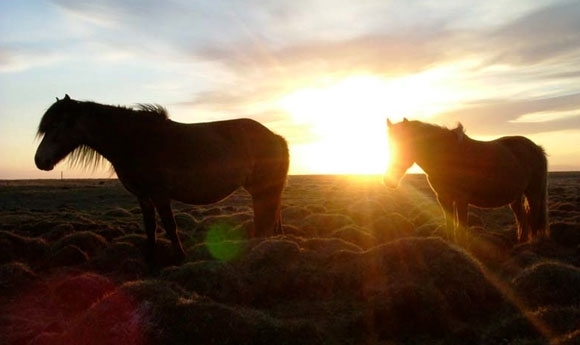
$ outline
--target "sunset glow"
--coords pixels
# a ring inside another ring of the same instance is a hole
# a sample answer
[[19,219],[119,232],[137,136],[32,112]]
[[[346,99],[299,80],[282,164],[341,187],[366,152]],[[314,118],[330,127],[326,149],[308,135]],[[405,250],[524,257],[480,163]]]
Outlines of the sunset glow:
[[316,139],[306,147],[298,148],[300,155],[307,159],[309,169],[315,172],[330,172],[350,174],[380,174],[384,172],[389,160],[388,142],[385,121],[387,117],[394,121],[398,121],[405,117],[417,119],[428,119],[432,114],[444,110],[448,110],[459,93],[455,93],[444,82],[449,75],[436,71],[429,71],[424,73],[405,77],[387,79],[378,76],[358,75],[335,81],[325,81],[316,86],[301,88],[283,97],[280,101],[281,108],[288,113],[297,124],[309,126]]
[[580,137],[580,50],[575,42],[580,42],[580,7],[570,0],[514,1],[507,8],[503,0],[481,2],[452,0],[444,5],[429,2],[389,1],[339,2],[316,0],[305,2],[215,2],[203,3],[178,1],[141,3],[121,0],[97,2],[52,0],[26,2],[0,1],[0,105],[0,179],[81,177],[98,178],[111,176],[109,170],[87,171],[61,164],[51,172],[41,172],[34,166],[35,134],[41,116],[53,101],[67,93],[74,99],[129,107],[142,102],[165,106],[172,120],[185,123],[206,122],[237,118],[252,118],[288,140],[291,155],[290,174],[382,174],[388,161],[385,118],[398,122],[404,117],[454,128],[460,121],[471,138],[484,139],[521,134],[543,146],[549,156],[549,171],[580,170],[580,148],[562,143],[577,142]]
[[343,173],[359,173],[364,174],[379,173],[385,169],[387,157],[385,129],[380,124],[384,123],[384,99],[381,95],[385,87],[385,83],[380,79],[367,76],[359,76],[345,79],[337,82],[319,86],[302,88],[284,97],[280,101],[281,108],[289,113],[294,121],[298,124],[307,125],[316,138],[306,149],[308,164],[313,171],[335,171]]

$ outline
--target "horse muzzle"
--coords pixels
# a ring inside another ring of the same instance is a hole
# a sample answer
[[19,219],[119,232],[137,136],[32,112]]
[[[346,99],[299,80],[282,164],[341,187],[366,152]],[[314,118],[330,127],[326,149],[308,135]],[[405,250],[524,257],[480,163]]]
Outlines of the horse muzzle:
[[54,165],[50,160],[41,158],[37,154],[35,157],[35,163],[38,169],[46,171],[50,171],[53,170],[54,166]]
[[390,175],[387,174],[383,176],[383,183],[387,188],[394,189],[398,187],[400,182],[400,179],[402,178],[396,178]]

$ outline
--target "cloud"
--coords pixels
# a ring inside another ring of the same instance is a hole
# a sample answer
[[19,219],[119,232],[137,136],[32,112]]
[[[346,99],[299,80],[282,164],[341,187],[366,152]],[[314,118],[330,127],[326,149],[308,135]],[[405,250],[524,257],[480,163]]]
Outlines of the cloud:
[[574,110],[554,111],[537,111],[525,114],[524,114],[513,120],[510,122],[517,123],[542,123],[547,122],[574,117],[580,115],[580,109],[572,109]]
[[190,2],[166,1],[161,2],[152,0],[140,1],[128,1],[106,0],[95,2],[81,2],[73,0],[53,0],[57,5],[70,15],[81,19],[88,23],[95,24],[101,28],[100,36],[112,41],[138,45],[140,40],[154,46],[164,46],[188,55],[200,48],[211,46],[227,46],[241,42],[270,42],[275,41],[276,24],[284,10],[275,10],[272,2],[245,1],[241,2],[213,1],[209,2],[201,1]]
[[492,62],[504,62],[516,64],[532,64],[568,56],[573,53],[577,58],[580,53],[580,7],[575,0],[563,3],[559,3],[543,8],[506,25],[490,33],[485,44],[493,47],[496,52]]
[[525,135],[558,131],[580,127],[580,91],[577,85],[580,68],[580,7],[568,2],[531,10],[524,15],[503,23],[500,27],[482,28],[442,25],[439,20],[414,23],[397,31],[368,31],[356,36],[342,39],[308,39],[307,35],[280,45],[259,44],[255,42],[241,41],[226,45],[212,44],[197,48],[194,53],[199,58],[216,62],[238,78],[234,88],[217,89],[198,95],[193,102],[199,105],[215,104],[232,110],[247,102],[278,97],[294,87],[316,83],[318,78],[329,76],[337,79],[358,73],[374,74],[388,78],[417,73],[439,66],[471,59],[480,61],[475,68],[462,70],[459,83],[467,88],[486,89],[487,93],[454,105],[455,110],[442,113],[434,118],[434,122],[451,123],[462,121],[471,134],[499,136],[512,133]]
[[572,128],[580,128],[580,90],[577,85],[580,74],[580,8],[574,1],[555,4],[539,9],[480,36],[478,41],[466,48],[465,52],[481,50],[484,57],[478,68],[471,73],[472,82],[487,86],[491,91],[492,99],[474,99],[455,110],[439,114],[434,120],[446,123],[460,121],[473,133],[498,136],[513,133],[527,135],[560,131]]
[[197,2],[187,3],[172,1],[157,2],[150,0],[140,2],[107,0],[94,3],[69,0],[54,0],[66,12],[84,19],[101,29],[93,38],[109,42],[119,49],[150,46],[149,53],[168,54],[172,59],[181,54],[181,59],[217,61],[225,68],[246,78],[267,78],[263,73],[272,73],[274,78],[305,75],[350,73],[360,71],[391,76],[395,74],[413,73],[434,65],[472,56],[488,56],[484,66],[502,63],[531,63],[568,54],[576,54],[580,43],[580,9],[573,2],[561,3],[542,8],[492,30],[452,24],[466,20],[463,15],[466,11],[479,18],[493,16],[493,5],[451,3],[437,6],[419,3],[372,1],[361,3],[321,0],[309,2],[248,1],[240,2]]
[[33,67],[46,66],[56,63],[65,59],[65,56],[54,51],[42,48],[26,46],[2,45],[0,48],[0,73],[10,73],[23,71]]
[[302,41],[276,49],[263,49],[258,46],[250,46],[242,45],[226,47],[216,46],[208,47],[198,51],[198,55],[205,59],[220,61],[223,65],[242,73],[263,68],[284,71],[289,71],[290,75],[296,76],[295,72],[326,74],[352,73],[358,71],[392,76],[417,72],[444,58],[446,54],[444,50],[436,47],[444,42],[445,32],[436,33],[426,28],[406,36],[369,34],[346,40],[334,41]]
[[[433,121],[445,123],[462,122],[469,131],[482,135],[504,135],[508,133],[515,133],[524,135],[564,130],[572,128],[580,128],[580,93],[569,95],[543,98],[532,100],[491,100],[474,103],[457,110],[440,114]],[[547,118],[543,121],[518,121],[518,119],[525,118],[541,112],[563,113],[567,116]]]
[[[266,62],[266,67],[273,63],[284,65],[308,64],[314,61],[324,61],[329,70],[333,68],[357,67],[371,61],[380,71],[397,64],[397,69],[406,64],[403,60],[403,53],[412,62],[421,59],[434,59],[428,51],[431,43],[436,44],[443,28],[443,19],[417,24],[410,14],[412,9],[403,2],[394,5],[383,1],[371,1],[363,3],[321,0],[309,2],[248,1],[240,2],[193,2],[188,4],[174,1],[155,2],[150,0],[141,2],[109,0],[94,2],[82,2],[70,0],[53,0],[68,15],[93,26],[95,31],[89,38],[124,44],[130,46],[144,44],[167,48],[194,60],[201,59],[218,60],[231,69],[248,68]],[[397,60],[389,64],[390,59]]]
[[[561,128],[575,122],[573,112],[579,105],[575,103],[566,109],[568,115],[542,124],[515,121],[527,114],[551,111],[563,111],[561,102],[574,96],[554,96],[558,94],[578,94],[577,79],[580,73],[580,7],[573,2],[560,2],[537,8],[516,5],[510,15],[491,20],[503,3],[463,5],[459,3],[434,6],[419,3],[372,1],[360,3],[321,0],[307,3],[250,0],[242,2],[158,2],[151,0],[140,2],[109,0],[91,3],[68,0],[54,0],[58,5],[71,15],[86,19],[96,30],[91,38],[119,50],[128,49],[132,55],[159,54],[159,61],[183,61],[184,65],[204,61],[221,72],[211,72],[221,77],[179,103],[220,113],[248,113],[247,109],[264,102],[270,102],[299,87],[315,84],[322,78],[338,79],[357,73],[393,77],[417,73],[439,66],[471,59],[479,60],[480,64],[472,70],[464,70],[462,77],[465,87],[484,86],[492,90],[488,96],[492,101],[469,99],[455,111],[439,115],[439,119],[472,123],[483,134],[511,129],[529,132]],[[255,111],[257,115],[276,114],[277,110],[273,104],[268,104]],[[468,25],[464,14],[467,10],[474,19],[479,25]],[[494,129],[492,122],[501,123],[504,128]],[[494,22],[496,26],[485,26],[485,21]],[[527,101],[513,100],[515,94]],[[498,71],[496,66],[510,66]]]

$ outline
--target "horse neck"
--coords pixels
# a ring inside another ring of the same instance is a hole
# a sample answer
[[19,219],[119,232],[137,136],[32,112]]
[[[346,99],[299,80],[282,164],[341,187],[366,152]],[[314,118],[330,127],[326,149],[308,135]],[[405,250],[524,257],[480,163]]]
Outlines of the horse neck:
[[453,141],[452,137],[446,136],[444,132],[442,135],[438,135],[426,136],[426,138],[419,142],[415,149],[415,162],[429,175],[433,175],[446,170],[447,166],[453,161],[458,159],[459,155],[458,151],[460,143]]
[[115,112],[131,111],[132,110],[106,106],[87,110],[83,115],[85,126],[85,140],[84,144],[92,148],[108,160],[114,165],[140,146],[136,139],[136,130],[135,126],[131,126],[130,119],[126,114],[115,114]]

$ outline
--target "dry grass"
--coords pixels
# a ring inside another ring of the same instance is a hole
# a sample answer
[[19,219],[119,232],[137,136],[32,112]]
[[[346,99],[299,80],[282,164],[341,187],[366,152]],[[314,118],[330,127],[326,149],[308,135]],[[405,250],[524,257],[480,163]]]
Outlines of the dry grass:
[[188,257],[183,265],[171,266],[169,242],[160,234],[157,249],[161,269],[153,274],[145,266],[142,255],[145,239],[136,200],[114,180],[41,181],[0,181],[0,343],[5,344],[290,344],[429,344],[574,344],[580,341],[580,216],[580,174],[551,174],[550,179],[550,209],[553,240],[520,245],[515,244],[513,217],[508,209],[472,210],[470,238],[460,247],[446,241],[440,211],[423,176],[408,176],[398,191],[385,190],[377,179],[361,179],[339,176],[291,176],[282,200],[285,236],[249,240],[244,236],[252,217],[249,195],[242,190],[220,204],[197,207],[175,203],[176,220]]

